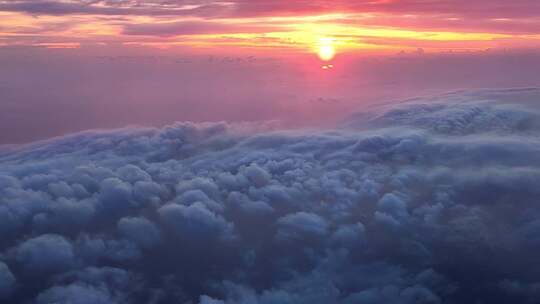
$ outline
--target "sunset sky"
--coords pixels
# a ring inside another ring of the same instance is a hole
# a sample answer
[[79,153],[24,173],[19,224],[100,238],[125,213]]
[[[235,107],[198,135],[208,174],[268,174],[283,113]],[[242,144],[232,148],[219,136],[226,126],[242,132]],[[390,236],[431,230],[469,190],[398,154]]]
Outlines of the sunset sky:
[[243,121],[274,120],[287,125],[317,125],[335,122],[368,105],[430,94],[465,89],[535,86],[540,80],[540,3],[534,0],[360,0],[356,1],[326,0],[228,0],[0,0],[0,95],[0,143],[18,143],[87,129],[120,127],[133,124],[159,126],[177,121]]
[[246,49],[264,52],[278,49],[283,52],[304,53],[317,52],[323,39],[331,38],[333,46],[340,52],[361,52],[384,53],[421,48],[427,51],[446,51],[481,50],[491,48],[533,48],[540,45],[540,3],[535,0],[480,0],[476,1],[456,0],[360,0],[356,1],[304,0],[295,1],[275,0],[232,0],[226,1],[198,0],[0,0],[0,46],[39,46],[51,48],[72,48],[87,45],[145,45],[159,48],[188,47],[196,52],[203,52],[218,48],[239,53]]

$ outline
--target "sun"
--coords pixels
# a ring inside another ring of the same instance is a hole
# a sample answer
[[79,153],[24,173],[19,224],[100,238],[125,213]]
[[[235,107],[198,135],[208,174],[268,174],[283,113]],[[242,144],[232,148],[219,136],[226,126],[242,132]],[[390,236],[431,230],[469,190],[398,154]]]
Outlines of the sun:
[[328,61],[332,60],[335,56],[336,52],[333,39],[331,38],[321,38],[320,40],[319,38],[318,49],[318,55],[320,59],[324,61]]
[[335,56],[335,50],[334,46],[330,45],[324,45],[319,47],[318,56],[319,54],[320,59],[324,61],[328,61],[332,60]]

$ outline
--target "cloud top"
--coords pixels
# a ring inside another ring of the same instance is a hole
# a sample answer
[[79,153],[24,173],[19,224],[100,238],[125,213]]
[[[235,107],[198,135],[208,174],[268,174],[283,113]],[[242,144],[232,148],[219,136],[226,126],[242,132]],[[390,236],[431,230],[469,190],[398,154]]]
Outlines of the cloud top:
[[540,193],[540,142],[538,136],[538,89],[519,89],[458,92],[382,106],[354,115],[339,128],[319,130],[271,131],[244,125],[179,123],[162,128],[132,128],[108,131],[90,131],[10,149],[0,154],[0,298],[11,303],[169,303],[173,301],[207,304],[221,303],[534,303],[537,298],[540,273],[536,267],[540,213],[536,199]]

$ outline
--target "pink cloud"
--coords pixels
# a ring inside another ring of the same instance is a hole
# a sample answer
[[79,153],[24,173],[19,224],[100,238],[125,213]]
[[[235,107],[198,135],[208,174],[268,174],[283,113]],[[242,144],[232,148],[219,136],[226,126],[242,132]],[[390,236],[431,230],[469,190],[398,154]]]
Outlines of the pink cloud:
[[187,35],[210,34],[250,33],[261,33],[281,30],[281,28],[274,26],[269,26],[249,24],[240,25],[232,24],[223,24],[218,22],[208,21],[183,21],[179,22],[156,23],[134,24],[125,24],[123,33],[127,35],[136,35],[159,36],[166,37],[170,36]]
[[332,12],[349,12],[356,13],[373,12],[399,14],[429,14],[484,18],[527,18],[539,16],[540,8],[540,2],[533,0],[479,0],[475,1],[455,0],[362,0],[355,1],[335,0],[298,0],[294,1],[278,0],[233,0],[225,2],[214,0],[186,0],[172,1],[152,0],[142,1],[138,0],[126,1],[91,1],[77,0],[68,2],[59,0],[33,1],[29,0],[15,0],[13,1],[0,1],[0,11],[17,11],[38,14],[65,15],[70,14],[123,15],[185,15],[215,17],[249,17],[265,15],[308,15]]

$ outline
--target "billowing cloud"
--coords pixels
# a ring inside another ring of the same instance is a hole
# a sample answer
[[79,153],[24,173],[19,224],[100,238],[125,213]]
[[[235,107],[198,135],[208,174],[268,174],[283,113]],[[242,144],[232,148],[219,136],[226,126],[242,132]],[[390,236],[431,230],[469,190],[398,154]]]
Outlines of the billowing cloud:
[[11,294],[15,287],[16,281],[15,277],[14,276],[6,264],[2,262],[0,262],[0,299],[8,298]]
[[160,233],[157,227],[153,223],[148,220],[144,218],[122,218],[118,223],[118,228],[119,232],[129,239],[137,243],[142,247],[150,247],[155,246],[160,239]]
[[44,234],[27,240],[18,246],[16,250],[16,259],[22,266],[28,275],[39,275],[43,273],[56,272],[60,272],[70,268],[74,261],[74,254],[72,244],[62,236],[50,234]]
[[277,223],[280,227],[277,234],[277,238],[285,239],[300,240],[311,237],[324,237],[327,232],[327,223],[323,218],[315,214],[303,212],[297,212],[299,213],[289,214],[277,220]]
[[0,153],[0,298],[10,303],[198,303],[202,304],[271,303],[536,303],[539,292],[540,272],[536,266],[540,227],[540,158],[538,88],[523,89],[466,91],[384,105],[353,115],[338,128],[285,131],[257,129],[252,125],[219,123],[203,124],[179,123],[161,128],[131,128],[107,131],[89,131],[7,149]]

